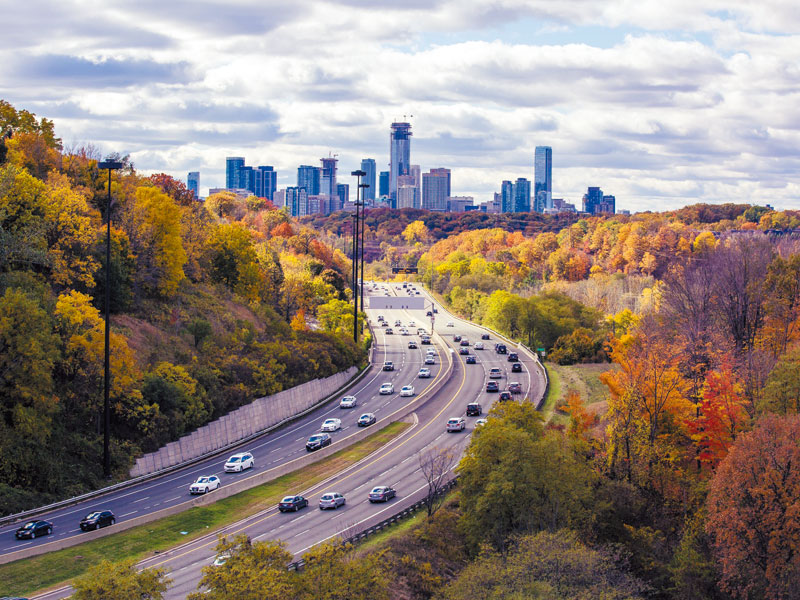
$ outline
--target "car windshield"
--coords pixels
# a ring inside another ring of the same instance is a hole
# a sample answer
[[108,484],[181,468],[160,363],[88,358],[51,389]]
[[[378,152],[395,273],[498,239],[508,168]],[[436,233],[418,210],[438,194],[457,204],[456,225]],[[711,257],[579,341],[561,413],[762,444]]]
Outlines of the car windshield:
[[333,419],[328,419],[323,423],[326,424],[334,424],[335,422],[335,420]]
[[234,456],[230,458],[228,462],[235,463],[233,462],[238,462],[240,459],[240,457],[236,456]]
[[373,489],[371,493],[375,493],[377,494],[382,493],[384,488],[380,487],[377,487]]
[[84,518],[89,519],[99,518],[100,514],[99,512],[94,512],[92,513],[91,513]]
[[451,419],[450,418],[449,423],[454,424],[459,422],[459,420],[457,419]]
[[36,523],[37,522],[30,522],[26,524],[20,529],[31,529],[35,527]]
[[318,441],[322,439],[322,436],[311,436],[309,439],[310,442],[313,442]]
[[285,503],[291,503],[294,501],[294,497],[288,496],[289,497],[284,497],[282,501],[280,502]]
[[333,494],[325,494],[320,498],[323,500],[329,500],[333,499]]

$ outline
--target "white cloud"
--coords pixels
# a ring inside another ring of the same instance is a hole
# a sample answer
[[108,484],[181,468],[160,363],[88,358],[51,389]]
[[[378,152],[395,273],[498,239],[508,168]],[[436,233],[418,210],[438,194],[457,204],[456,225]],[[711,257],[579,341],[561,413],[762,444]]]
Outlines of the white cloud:
[[[139,169],[185,176],[187,170],[200,170],[204,187],[222,185],[225,155],[246,155],[249,164],[275,164],[283,184],[293,183],[298,164],[315,164],[330,151],[340,154],[340,172],[349,173],[364,156],[375,157],[380,169],[387,169],[389,123],[413,113],[412,161],[425,169],[443,166],[453,168],[453,192],[489,200],[503,179],[532,178],[534,145],[551,145],[554,152],[554,194],[577,203],[589,184],[616,195],[620,206],[638,209],[673,207],[692,202],[755,201],[783,207],[799,207],[800,71],[797,54],[800,15],[788,1],[754,3],[743,0],[626,0],[553,2],[549,0],[454,0],[398,2],[361,0],[277,2],[118,2],[99,8],[76,0],[58,3],[34,0],[14,9],[0,44],[0,97],[53,119],[64,141],[96,142],[103,151],[131,152]],[[547,31],[547,45],[535,43]]]

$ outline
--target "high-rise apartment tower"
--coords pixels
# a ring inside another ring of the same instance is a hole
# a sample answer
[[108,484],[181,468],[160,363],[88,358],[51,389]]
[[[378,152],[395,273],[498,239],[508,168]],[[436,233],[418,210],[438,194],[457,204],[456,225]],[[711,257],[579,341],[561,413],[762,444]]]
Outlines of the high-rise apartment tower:
[[391,124],[390,141],[390,164],[389,195],[395,202],[397,198],[398,180],[398,176],[409,175],[410,165],[410,139],[412,135],[411,128],[411,124],[406,122],[394,122]]

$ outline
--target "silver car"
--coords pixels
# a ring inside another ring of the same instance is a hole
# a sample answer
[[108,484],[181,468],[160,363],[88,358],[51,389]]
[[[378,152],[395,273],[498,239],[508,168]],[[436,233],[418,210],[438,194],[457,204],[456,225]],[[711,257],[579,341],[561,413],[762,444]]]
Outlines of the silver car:
[[329,508],[335,509],[341,506],[345,505],[345,498],[342,494],[329,492],[324,494],[320,497],[319,504],[320,511]]

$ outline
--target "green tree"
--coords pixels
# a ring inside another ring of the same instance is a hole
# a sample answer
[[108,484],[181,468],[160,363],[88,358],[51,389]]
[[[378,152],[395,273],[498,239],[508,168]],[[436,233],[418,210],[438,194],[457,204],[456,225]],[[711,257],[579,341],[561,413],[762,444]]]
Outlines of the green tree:
[[358,557],[352,555],[351,545],[321,543],[310,550],[304,555],[305,565],[298,578],[299,589],[298,600],[389,600],[389,583],[388,572],[384,564],[382,552],[376,552]]
[[83,575],[73,580],[72,584],[75,592],[72,597],[78,600],[161,600],[172,581],[166,576],[166,572],[159,568],[137,569],[134,559],[117,563],[113,563],[105,560],[91,568]]
[[770,374],[761,400],[758,407],[760,412],[771,412],[781,415],[796,414],[800,413],[800,350],[796,350],[783,356]]
[[211,267],[210,272],[213,280],[223,283],[233,291],[243,297],[253,301],[258,301],[262,280],[256,249],[253,243],[253,233],[240,223],[219,225],[210,238],[208,244],[209,260]]
[[0,168],[0,272],[19,269],[44,268],[49,264],[45,235],[44,218],[46,207],[45,203],[47,190],[45,185],[31,176],[24,170],[9,164]]

